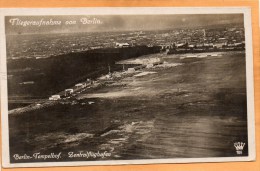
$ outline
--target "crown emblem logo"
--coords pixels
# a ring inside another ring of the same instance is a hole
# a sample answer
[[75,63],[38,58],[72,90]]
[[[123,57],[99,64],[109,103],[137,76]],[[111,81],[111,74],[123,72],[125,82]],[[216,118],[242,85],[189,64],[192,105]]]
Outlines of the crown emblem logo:
[[244,147],[245,145],[245,143],[241,142],[236,142],[235,144],[234,142],[234,146],[236,149],[236,153],[239,155],[241,155]]

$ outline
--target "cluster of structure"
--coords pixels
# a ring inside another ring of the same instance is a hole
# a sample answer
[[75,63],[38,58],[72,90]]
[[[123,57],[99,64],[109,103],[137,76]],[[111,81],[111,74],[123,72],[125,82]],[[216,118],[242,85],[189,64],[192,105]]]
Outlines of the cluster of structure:
[[106,82],[112,81],[118,78],[123,78],[124,76],[128,76],[136,73],[136,71],[145,68],[151,68],[158,65],[163,64],[163,60],[162,62],[160,58],[151,58],[149,59],[144,59],[140,62],[135,64],[140,64],[134,67],[125,68],[124,65],[125,64],[122,64],[123,68],[123,72],[110,72],[110,66],[108,66],[108,74],[101,76],[95,81],[90,79],[87,79],[87,81],[82,83],[79,83],[70,88],[66,89],[65,90],[61,92],[56,94],[49,97],[49,100],[54,101],[60,100],[63,99],[70,99],[70,98],[75,96],[80,93],[86,91],[86,89],[100,85],[103,83],[108,83]]
[[68,99],[76,95],[77,94],[81,93],[81,92],[86,90],[87,87],[94,83],[94,82],[89,79],[86,80],[88,81],[81,83],[79,83],[72,87],[64,90],[64,91],[61,92],[56,94],[49,97],[49,100],[54,100],[54,101],[62,99]]
[[[208,32],[207,34],[205,29],[200,30],[201,33],[200,36],[194,36],[193,35],[194,34],[196,35],[197,32],[193,33],[185,34],[182,35],[183,39],[169,44],[170,43],[159,45],[161,46],[163,50],[168,50],[167,53],[181,53],[194,52],[192,53],[199,52],[208,52],[219,51],[240,50],[244,50],[245,48],[244,31],[243,29],[238,29],[238,30],[233,28],[222,32],[215,32],[217,33]],[[187,35],[192,35],[190,37]]]
[[37,35],[31,35],[27,37],[29,35],[20,35],[16,42],[11,41],[12,37],[8,36],[7,39],[7,55],[9,59],[24,58],[36,58],[36,59],[65,54],[69,53],[85,51],[93,49],[108,48],[122,48],[132,46],[146,45],[147,46],[160,46],[167,49],[207,49],[219,49],[223,48],[226,49],[230,48],[230,49],[238,47],[241,49],[244,47],[245,40],[244,29],[242,26],[236,26],[232,27],[222,26],[223,27],[211,28],[177,29],[171,30],[147,31],[131,31],[107,33],[83,33],[67,34]]

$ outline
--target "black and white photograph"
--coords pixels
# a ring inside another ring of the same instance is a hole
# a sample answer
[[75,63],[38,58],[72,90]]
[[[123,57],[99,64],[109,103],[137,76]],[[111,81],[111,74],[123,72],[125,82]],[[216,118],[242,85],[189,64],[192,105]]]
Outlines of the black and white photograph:
[[5,9],[1,15],[1,30],[0,34],[1,52],[1,98],[3,165],[7,167],[34,167],[57,166],[98,165],[170,163],[249,161],[255,161],[253,63],[250,9],[244,7],[234,8],[119,8],[34,9]]

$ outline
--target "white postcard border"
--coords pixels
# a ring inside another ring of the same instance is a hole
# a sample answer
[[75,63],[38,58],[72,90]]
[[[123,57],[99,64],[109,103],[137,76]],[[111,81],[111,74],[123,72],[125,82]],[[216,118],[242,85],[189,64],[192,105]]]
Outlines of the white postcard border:
[[[253,46],[252,42],[251,9],[248,7],[177,7],[89,7],[87,8],[8,8],[10,9],[4,8],[0,9],[0,67],[0,82],[1,104],[2,136],[2,163],[3,167],[39,167],[62,166],[71,166],[94,165],[111,165],[134,164],[146,164],[169,163],[180,163],[203,162],[223,162],[246,161],[254,161],[256,156],[255,143],[255,130],[254,107],[254,87],[253,64]],[[96,161],[80,161],[58,162],[46,162],[22,163],[10,164],[9,147],[9,139],[7,93],[7,84],[6,53],[5,24],[4,16],[17,16],[22,15],[26,16],[49,15],[114,15],[118,14],[133,15],[145,14],[149,15],[164,14],[235,14],[237,13],[243,13],[244,15],[245,36],[246,48],[246,68],[247,90],[247,94],[248,138],[248,150],[249,156],[245,157],[229,157],[207,158],[189,158],[167,159],[124,160]]]

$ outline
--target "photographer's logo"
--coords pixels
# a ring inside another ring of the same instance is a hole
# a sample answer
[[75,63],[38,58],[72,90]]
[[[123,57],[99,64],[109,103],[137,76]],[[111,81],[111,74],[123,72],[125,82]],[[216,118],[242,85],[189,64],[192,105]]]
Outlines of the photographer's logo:
[[239,155],[241,155],[244,147],[245,145],[245,143],[241,142],[236,142],[235,144],[234,142],[234,146],[236,149],[236,153]]

